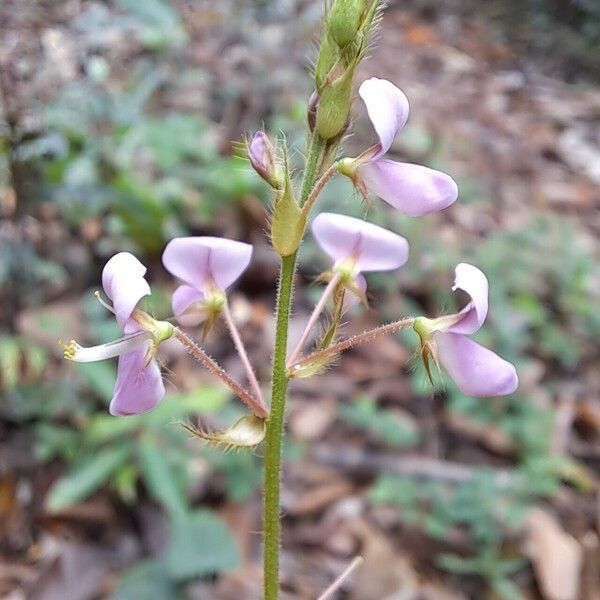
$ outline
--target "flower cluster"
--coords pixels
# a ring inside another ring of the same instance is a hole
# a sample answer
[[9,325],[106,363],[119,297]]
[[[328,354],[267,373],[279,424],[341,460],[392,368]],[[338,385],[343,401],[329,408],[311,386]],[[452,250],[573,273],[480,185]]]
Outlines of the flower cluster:
[[[514,366],[471,339],[484,323],[488,312],[489,285],[486,276],[475,266],[463,263],[456,267],[454,288],[469,296],[466,305],[456,313],[433,317],[407,317],[341,340],[339,333],[350,306],[367,305],[367,272],[393,271],[409,261],[409,243],[404,237],[368,221],[332,212],[311,217],[324,186],[337,174],[349,178],[360,196],[375,195],[407,217],[418,217],[449,208],[458,198],[458,187],[449,175],[424,166],[392,160],[394,139],[407,124],[410,106],[404,93],[388,80],[373,78],[363,82],[358,91],[375,134],[374,143],[354,158],[340,154],[351,120],[353,80],[356,68],[368,48],[369,38],[383,6],[382,0],[331,0],[326,3],[322,38],[314,68],[315,89],[308,104],[306,163],[300,186],[295,182],[284,140],[273,141],[263,132],[257,132],[244,144],[251,167],[270,187],[269,241],[281,264],[276,301],[271,393],[267,403],[228,303],[228,291],[249,266],[254,249],[247,243],[215,237],[181,237],[169,241],[162,256],[163,266],[178,282],[171,301],[173,316],[163,322],[154,318],[139,305],[150,293],[145,267],[132,255],[123,251],[108,260],[101,278],[106,301],[98,294],[99,301],[114,314],[123,335],[118,340],[86,349],[73,341],[65,346],[64,357],[79,363],[118,357],[117,379],[109,409],[112,415],[135,415],[153,409],[166,394],[158,356],[161,344],[170,339],[181,344],[196,361],[224,383],[251,411],[223,431],[207,431],[185,424],[186,429],[207,442],[227,447],[248,448],[264,442],[264,600],[276,600],[279,596],[280,504],[281,451],[289,380],[317,375],[344,351],[381,336],[412,328],[420,338],[420,355],[431,380],[433,364],[445,370],[463,393],[482,397],[509,394],[517,389],[518,377]],[[298,251],[308,230],[331,263],[317,279],[326,284],[294,348],[288,353],[288,335]],[[222,318],[243,366],[248,390],[233,378],[182,328],[199,329],[201,341]],[[304,351],[324,311],[329,318],[310,351]]]
[[[364,220],[333,213],[321,213],[312,221],[311,230],[316,242],[332,261],[331,268],[320,276],[328,283],[300,339],[288,358],[289,376],[301,376],[296,363],[314,368],[302,371],[314,374],[327,364],[338,348],[351,346],[350,342],[336,342],[337,330],[345,310],[362,300],[366,305],[366,272],[394,270],[408,261],[409,245],[404,237]],[[157,321],[138,307],[140,300],[151,293],[145,278],[146,268],[131,254],[123,252],[108,260],[102,275],[103,290],[113,306],[104,303],[114,314],[124,334],[118,341],[87,349],[72,341],[65,349],[65,358],[83,362],[119,356],[118,373],[110,411],[114,415],[138,414],[153,408],[166,393],[156,355],[161,343],[173,336],[186,343],[182,333],[168,321]],[[363,196],[372,192],[406,215],[417,216],[444,209],[457,200],[457,186],[449,175],[418,165],[395,162],[385,157],[408,118],[409,106],[405,94],[389,81],[373,78],[362,83],[359,92],[379,141],[357,157],[338,160],[323,176],[323,183],[337,172],[349,177]],[[181,325],[191,327],[202,325],[205,334],[221,316],[225,319],[235,345],[244,364],[253,396],[225,376],[221,378],[251,407],[257,418],[264,418],[269,412],[227,304],[227,291],[249,266],[253,246],[242,242],[214,237],[185,237],[173,239],[167,245],[161,258],[164,266],[180,283],[172,295],[172,313]],[[431,361],[444,368],[464,393],[477,396],[510,394],[515,391],[518,382],[515,367],[468,337],[481,327],[488,313],[488,282],[484,274],[474,266],[463,263],[457,266],[454,290],[461,289],[471,300],[459,313],[433,318],[419,317],[408,321],[421,338],[421,355],[431,378]],[[287,195],[278,226],[285,236],[286,226],[299,240],[303,236],[306,211],[294,198],[286,159],[279,161],[276,149],[264,132],[259,132],[248,142],[248,156],[253,167],[276,191],[280,198]],[[332,322],[312,355],[302,356],[302,348],[329,300],[333,300]],[[216,367],[210,369],[220,376],[223,371]],[[295,252],[293,245],[283,255]]]

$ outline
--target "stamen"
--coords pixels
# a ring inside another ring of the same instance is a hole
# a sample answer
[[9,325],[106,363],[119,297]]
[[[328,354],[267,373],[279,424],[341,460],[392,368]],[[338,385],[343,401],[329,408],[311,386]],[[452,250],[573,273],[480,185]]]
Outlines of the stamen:
[[110,358],[126,354],[142,346],[152,339],[152,333],[145,331],[141,331],[125,336],[117,340],[91,347],[84,347],[80,345],[74,340],[63,346],[63,355],[65,359],[77,362],[93,362]]

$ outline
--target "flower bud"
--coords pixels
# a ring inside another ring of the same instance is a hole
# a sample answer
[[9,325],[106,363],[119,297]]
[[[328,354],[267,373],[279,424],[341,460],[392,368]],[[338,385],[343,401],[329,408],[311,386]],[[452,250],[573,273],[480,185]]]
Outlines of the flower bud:
[[277,162],[275,150],[268,136],[263,132],[260,131],[255,133],[252,139],[248,145],[248,157],[255,171],[274,188],[278,189],[281,184],[281,170]]
[[343,135],[348,125],[351,105],[352,80],[356,66],[365,54],[369,35],[377,10],[380,5],[380,0],[335,0],[325,20],[323,34],[315,67],[315,86],[320,97],[317,113],[316,130],[321,139],[334,140]]
[[337,0],[332,7],[328,20],[328,30],[331,37],[340,48],[343,48],[350,43],[355,41],[360,29],[361,21],[366,11],[368,3],[363,0]]
[[349,123],[350,113],[352,98],[352,81],[355,67],[357,63],[355,62],[330,83],[324,86],[321,92],[317,111],[316,128],[317,133],[322,139],[329,140],[343,135]]

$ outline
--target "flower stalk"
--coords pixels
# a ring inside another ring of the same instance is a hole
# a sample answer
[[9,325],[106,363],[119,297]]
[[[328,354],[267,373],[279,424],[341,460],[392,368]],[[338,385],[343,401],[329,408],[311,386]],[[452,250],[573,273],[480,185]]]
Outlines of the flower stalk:
[[267,407],[248,393],[245,389],[232,379],[230,375],[213,359],[204,352],[201,347],[194,342],[190,337],[178,328],[174,328],[174,335],[177,340],[182,343],[188,352],[194,359],[224,382],[242,402],[244,402],[257,417],[263,418],[267,418],[269,414]]
[[311,331],[325,307],[327,302],[334,292],[341,278],[340,273],[335,273],[324,290],[309,319],[301,336],[296,346],[290,355],[287,365],[288,365],[288,370],[294,363],[300,354],[305,343]]
[[228,302],[226,300],[222,309],[224,318],[228,328],[237,352],[246,372],[248,380],[256,398],[261,405],[265,406],[261,390],[252,366],[249,359],[240,335],[232,315]]
[[396,332],[413,326],[415,318],[407,318],[402,320],[396,321],[364,332],[343,340],[324,349],[312,353],[291,364],[289,372],[289,377],[294,377],[296,373],[301,372],[304,368],[313,364],[320,364],[333,358],[344,351],[357,346],[363,343],[372,341],[378,337]]

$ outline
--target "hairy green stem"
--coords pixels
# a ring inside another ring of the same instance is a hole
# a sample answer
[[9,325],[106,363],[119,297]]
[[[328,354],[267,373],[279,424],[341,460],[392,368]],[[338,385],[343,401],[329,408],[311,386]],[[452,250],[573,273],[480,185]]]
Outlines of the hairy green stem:
[[[281,451],[288,381],[286,362],[289,320],[292,298],[297,253],[282,258],[276,305],[276,328],[272,372],[272,384],[270,413],[267,423],[264,457],[264,500],[263,504],[264,576],[264,600],[277,600],[279,596],[280,505],[280,489]],[[323,142],[317,135],[313,135],[310,143],[304,175],[300,200],[301,207],[306,202],[318,174],[323,148]]]

